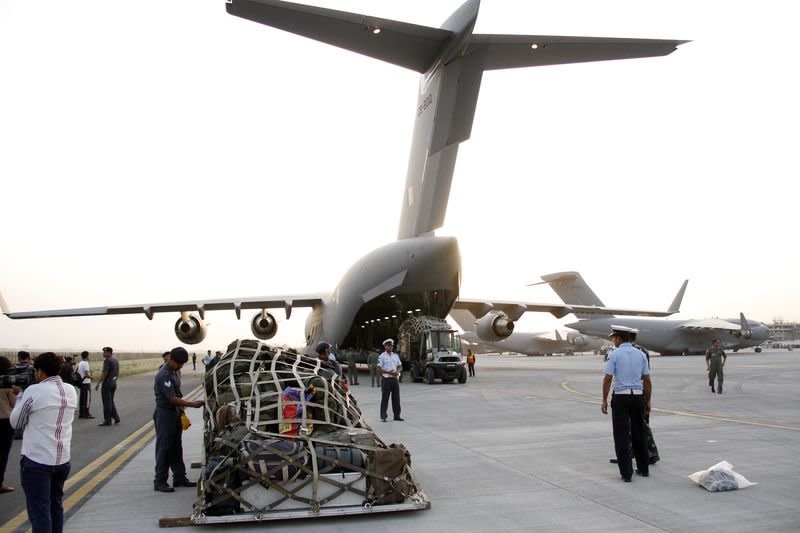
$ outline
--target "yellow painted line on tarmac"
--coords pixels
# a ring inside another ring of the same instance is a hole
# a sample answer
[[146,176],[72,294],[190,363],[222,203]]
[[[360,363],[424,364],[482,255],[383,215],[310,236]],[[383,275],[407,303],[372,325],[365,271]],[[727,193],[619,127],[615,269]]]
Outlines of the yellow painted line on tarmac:
[[[118,468],[131,458],[135,454],[139,452],[155,435],[154,422],[148,422],[66,481],[64,488],[65,494],[72,487],[91,474],[127,446],[126,450],[77,490],[65,498],[63,506],[65,515],[78,503]],[[14,531],[28,521],[27,511],[23,511],[0,527],[0,532]],[[187,399],[196,395],[202,391],[202,384],[186,395]],[[133,445],[129,444],[136,441]]]
[[[717,421],[730,422],[746,425],[794,431],[800,431],[800,427],[786,425],[755,421],[738,418],[707,414],[688,411],[660,408],[651,408],[651,412],[655,412],[698,418],[708,419]],[[565,380],[560,383],[562,389],[573,394],[594,399],[598,404],[602,400],[599,396],[579,391],[569,386],[567,381]]]

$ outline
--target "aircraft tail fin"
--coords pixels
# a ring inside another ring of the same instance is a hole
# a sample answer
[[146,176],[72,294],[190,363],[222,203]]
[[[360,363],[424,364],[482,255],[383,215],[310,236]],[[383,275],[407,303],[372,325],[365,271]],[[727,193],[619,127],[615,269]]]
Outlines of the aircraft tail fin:
[[670,306],[668,309],[668,313],[673,314],[680,312],[680,308],[688,283],[688,279],[683,282],[683,283]]
[[[532,285],[548,284],[552,288],[565,304],[570,305],[579,305],[601,307],[606,307],[599,298],[592,290],[578,272],[571,271],[544,275],[540,278],[544,281],[531,284]],[[596,313],[589,313],[575,312],[577,318],[601,318],[605,316],[610,317],[614,315],[603,315]]]
[[750,339],[752,336],[752,330],[744,314],[740,311],[740,319],[741,335],[746,339]]
[[11,312],[10,308],[7,303],[4,297],[3,296],[2,292],[0,292],[0,313],[4,314],[8,316]]
[[563,340],[563,339],[558,329],[555,330],[555,337],[558,342],[562,342]]
[[397,239],[428,235],[443,226],[459,144],[470,137],[483,73],[487,70],[668,55],[686,41],[668,40],[510,35],[473,35],[481,0],[466,0],[438,29],[359,14],[276,0],[226,0],[228,13],[423,73],[418,92],[416,116]]

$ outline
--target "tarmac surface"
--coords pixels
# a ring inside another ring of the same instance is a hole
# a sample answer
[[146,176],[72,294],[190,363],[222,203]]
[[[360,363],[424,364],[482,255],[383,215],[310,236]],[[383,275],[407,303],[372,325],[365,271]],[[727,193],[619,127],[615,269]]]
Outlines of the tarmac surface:
[[[784,351],[758,354],[742,353],[728,356],[724,394],[712,394],[707,385],[703,357],[652,357],[654,391],[651,424],[662,460],[650,468],[650,477],[622,483],[616,466],[607,461],[613,454],[610,416],[600,413],[602,366],[601,356],[546,357],[478,356],[477,375],[466,384],[428,385],[405,382],[400,386],[404,421],[381,423],[378,416],[379,389],[370,387],[368,374],[360,373],[360,385],[352,387],[366,418],[384,441],[405,443],[412,455],[412,467],[421,486],[432,502],[431,510],[250,524],[202,526],[204,531],[243,530],[273,528],[327,532],[485,531],[676,532],[800,532],[800,463],[796,455],[800,449],[800,353]],[[154,443],[150,440],[114,475],[67,518],[65,532],[156,532],[160,517],[190,516],[196,491],[185,487],[169,495],[152,491]],[[710,493],[694,484],[686,476],[723,460],[733,463],[736,471],[758,485],[733,492]],[[202,424],[196,410],[193,425],[184,435],[185,462],[201,461]],[[190,469],[190,479],[198,478],[199,471]]]

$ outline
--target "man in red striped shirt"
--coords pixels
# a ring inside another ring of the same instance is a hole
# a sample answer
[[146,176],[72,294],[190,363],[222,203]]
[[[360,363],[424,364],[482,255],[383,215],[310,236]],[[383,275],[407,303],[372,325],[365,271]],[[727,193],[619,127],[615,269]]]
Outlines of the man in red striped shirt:
[[21,483],[25,492],[28,516],[34,533],[59,532],[63,531],[63,487],[70,470],[70,447],[74,414],[77,407],[77,395],[73,386],[63,382],[59,374],[62,363],[61,358],[51,351],[38,356],[34,362],[35,375],[37,383],[26,388],[18,399],[10,417],[11,425],[19,430],[25,430],[21,449]]

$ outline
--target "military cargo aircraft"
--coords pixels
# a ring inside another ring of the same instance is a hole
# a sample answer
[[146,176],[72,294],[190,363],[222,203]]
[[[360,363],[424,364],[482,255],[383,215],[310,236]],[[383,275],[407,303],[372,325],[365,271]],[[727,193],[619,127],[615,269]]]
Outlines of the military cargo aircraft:
[[605,345],[611,345],[607,340],[586,335],[573,331],[568,331],[563,335],[556,329],[552,331],[536,333],[516,331],[508,337],[494,342],[481,339],[475,330],[476,318],[469,311],[460,309],[452,309],[450,315],[463,331],[461,335],[462,340],[473,352],[482,353],[510,352],[528,355],[539,355],[570,354],[582,352],[598,352]]
[[[742,312],[738,318],[728,319],[712,318],[708,319],[666,320],[640,318],[616,317],[612,314],[603,315],[598,313],[590,314],[576,312],[575,315],[581,320],[566,325],[587,335],[602,336],[609,335],[611,324],[632,327],[639,330],[636,342],[649,350],[656,351],[663,355],[679,355],[702,354],[710,347],[712,339],[718,339],[724,348],[735,351],[748,347],[756,347],[756,351],[760,351],[759,345],[766,340],[769,334],[769,328],[761,322],[746,319]],[[578,272],[561,272],[542,276],[543,284],[549,284],[566,304],[579,304],[603,307],[603,303],[591,289]],[[688,282],[687,279],[683,284],[670,309],[677,312]]]
[[480,4],[479,0],[467,0],[438,29],[376,17],[275,0],[227,0],[228,13],[419,72],[421,76],[417,96],[416,115],[397,240],[371,252],[357,261],[329,294],[292,294],[25,312],[12,312],[4,305],[6,316],[16,319],[142,313],[150,320],[155,313],[179,313],[173,332],[182,343],[199,344],[205,337],[207,311],[233,310],[239,319],[243,310],[258,309],[250,322],[252,334],[265,341],[276,335],[278,323],[270,310],[283,308],[288,320],[294,307],[311,307],[305,326],[305,340],[308,348],[323,339],[337,346],[337,354],[351,349],[363,355],[378,346],[382,339],[395,335],[406,316],[421,315],[445,318],[456,303],[470,309],[479,319],[479,326],[505,337],[513,330],[513,322],[526,310],[548,311],[563,317],[577,306],[531,304],[485,300],[458,301],[461,276],[460,252],[456,238],[436,236],[435,231],[443,224],[459,144],[470,137],[483,72],[489,70],[668,55],[685,41],[669,40],[521,35],[473,34]]

